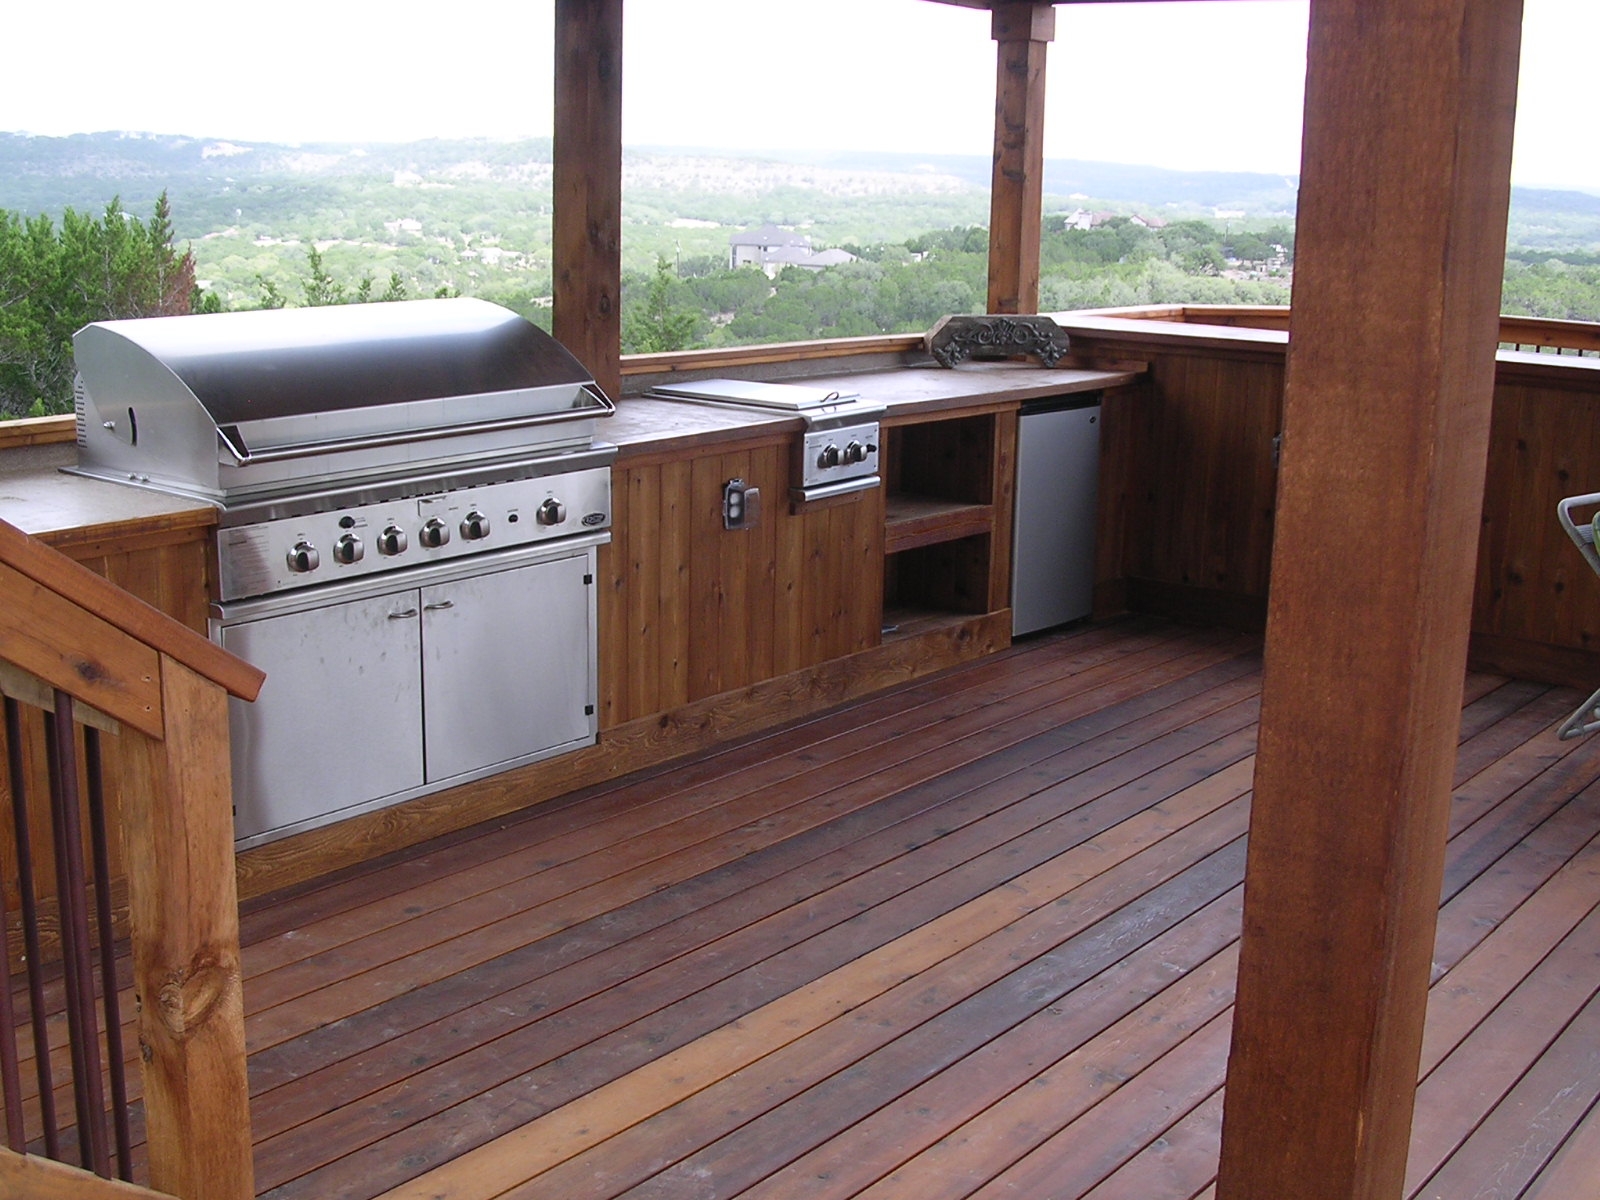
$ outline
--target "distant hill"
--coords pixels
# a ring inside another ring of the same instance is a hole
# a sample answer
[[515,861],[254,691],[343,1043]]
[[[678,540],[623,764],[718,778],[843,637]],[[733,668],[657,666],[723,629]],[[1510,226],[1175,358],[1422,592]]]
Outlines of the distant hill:
[[[0,209],[58,217],[66,207],[97,214],[115,196],[132,215],[148,218],[157,195],[168,192],[176,236],[194,249],[199,280],[229,306],[261,303],[270,287],[298,297],[312,244],[339,280],[401,280],[414,296],[452,288],[532,310],[550,295],[551,145],[549,138],[506,142],[485,139],[287,145],[151,134],[99,133],[54,138],[0,132]],[[731,232],[768,223],[801,229],[818,248],[893,245],[935,230],[987,225],[991,161],[987,156],[876,153],[734,152],[712,148],[639,146],[625,150],[624,268],[645,275],[663,258],[694,275],[726,261]],[[1126,215],[1226,219],[1238,230],[1259,230],[1293,221],[1297,179],[1261,173],[1191,171],[1053,159],[1045,171],[1046,213],[1086,210]],[[1515,189],[1509,240],[1535,257],[1600,253],[1600,196],[1582,192]]]
[[[458,186],[473,182],[547,189],[551,141],[431,140],[400,144],[360,143],[275,144],[198,139],[174,135],[99,133],[53,138],[0,132],[0,208],[56,216],[66,207],[97,211],[115,194],[129,211],[144,211],[163,188],[171,194],[180,224],[190,237],[210,230],[193,229],[191,218],[227,189],[272,181],[287,186],[415,175]],[[912,154],[893,152],[728,151],[714,148],[643,146],[628,149],[624,167],[643,192],[696,194],[721,185],[734,194],[791,189],[833,196],[893,193],[967,195],[963,211],[983,212],[975,203],[988,190],[992,165],[988,156]],[[1181,215],[1212,215],[1219,211],[1263,218],[1293,215],[1298,178],[1263,173],[1184,171],[1148,166],[1051,159],[1044,172],[1048,208],[1109,206],[1124,210],[1173,209]],[[1513,193],[1513,241],[1550,249],[1565,244],[1600,248],[1600,194],[1516,187]]]
[[[1202,213],[1214,209],[1243,210],[1254,216],[1285,216],[1293,213],[1298,180],[1279,175],[1237,172],[1187,172],[1155,167],[1052,158],[1045,163],[1044,192],[1058,203],[1079,198],[1154,208],[1171,206]],[[812,152],[772,150],[762,155],[780,161],[803,162],[839,169],[941,172],[987,192],[991,182],[992,160],[989,156],[926,155],[883,152]]]
[[144,211],[165,188],[173,199],[207,195],[240,182],[331,180],[390,175],[403,171],[448,171],[467,163],[484,163],[513,177],[520,165],[550,162],[550,139],[504,142],[483,140],[414,142],[405,144],[327,143],[284,145],[137,133],[92,133],[53,138],[0,132],[0,208],[56,216],[65,208],[99,210],[116,194],[128,211]]

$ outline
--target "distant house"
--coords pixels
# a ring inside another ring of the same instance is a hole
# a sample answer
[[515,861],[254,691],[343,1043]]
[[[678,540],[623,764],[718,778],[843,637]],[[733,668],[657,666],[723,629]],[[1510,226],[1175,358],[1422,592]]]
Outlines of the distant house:
[[807,261],[797,264],[808,268],[817,269],[857,261],[857,256],[839,248],[831,248],[811,255]]
[[[1064,229],[1083,231],[1099,227],[1116,218],[1119,214],[1109,211],[1091,212],[1080,206],[1070,213],[1064,213],[1061,217]],[[1136,217],[1132,219],[1137,223],[1146,224],[1147,220]]]
[[785,266],[795,266],[815,270],[857,260],[855,256],[837,248],[813,253],[810,237],[768,223],[756,229],[737,232],[730,236],[730,267],[757,266],[772,278]]

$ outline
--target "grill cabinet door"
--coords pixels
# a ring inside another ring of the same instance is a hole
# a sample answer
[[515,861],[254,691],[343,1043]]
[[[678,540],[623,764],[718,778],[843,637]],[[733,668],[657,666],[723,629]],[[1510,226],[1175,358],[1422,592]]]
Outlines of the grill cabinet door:
[[422,588],[423,683],[427,780],[431,783],[505,762],[591,742],[594,732],[591,661],[593,657],[591,575],[592,550],[562,558]]
[[224,626],[219,634],[222,646],[264,670],[268,678],[253,706],[233,699],[231,729],[236,838],[243,840],[268,831],[291,832],[295,826],[321,824],[340,811],[423,783],[417,589],[408,590]]

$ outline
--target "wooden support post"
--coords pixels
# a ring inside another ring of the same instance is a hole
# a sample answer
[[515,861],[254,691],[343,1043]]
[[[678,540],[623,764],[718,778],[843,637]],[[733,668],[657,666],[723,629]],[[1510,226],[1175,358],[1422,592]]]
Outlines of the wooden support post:
[[1046,50],[1055,33],[1055,9],[1052,3],[1036,3],[1031,0],[997,0],[992,10],[992,35],[997,43],[997,75],[989,256],[988,312],[995,313],[1034,313],[1038,312],[1043,169],[1043,138]]
[[144,1077],[147,1142],[151,1186],[186,1200],[247,1200],[254,1195],[233,847],[227,696],[223,689],[168,656],[161,657],[161,697],[167,724],[163,741],[128,728],[119,764],[125,861],[136,866],[128,872],[134,979]]
[[1263,697],[1234,1038],[1229,1069],[1218,1194],[1221,1200],[1378,1200],[1402,1195],[1441,877],[1484,473],[1504,249],[1522,0],[1312,0],[1298,239]]
[[601,388],[614,399],[620,392],[620,313],[622,0],[555,0],[555,25],[553,181],[553,335],[587,367]]

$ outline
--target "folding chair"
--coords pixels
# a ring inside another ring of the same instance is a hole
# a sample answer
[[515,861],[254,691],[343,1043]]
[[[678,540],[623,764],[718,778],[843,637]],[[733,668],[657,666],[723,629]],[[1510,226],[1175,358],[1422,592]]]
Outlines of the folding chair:
[[[1600,549],[1596,546],[1597,526],[1600,522],[1600,510],[1584,523],[1576,523],[1571,514],[1573,509],[1600,506],[1600,493],[1564,498],[1558,504],[1558,519],[1591,568],[1600,576]],[[1596,689],[1560,727],[1559,737],[1563,740],[1579,737],[1600,729],[1600,689]]]

